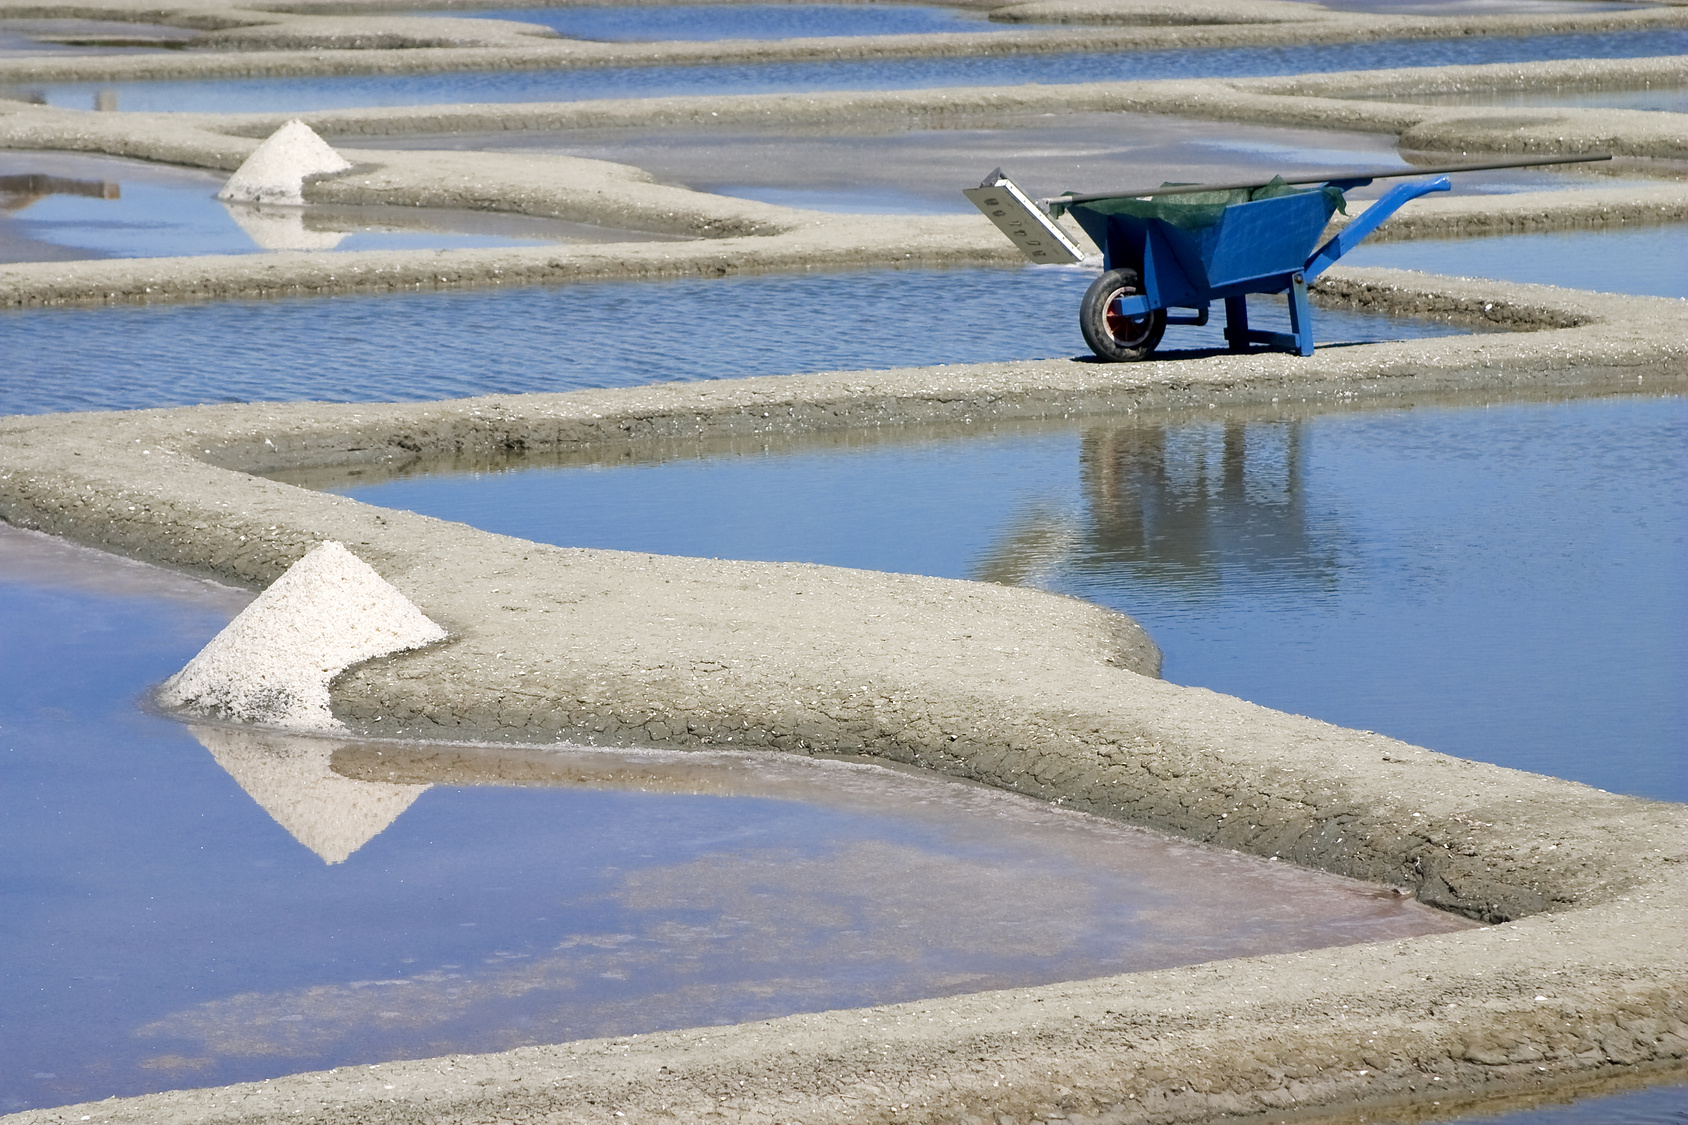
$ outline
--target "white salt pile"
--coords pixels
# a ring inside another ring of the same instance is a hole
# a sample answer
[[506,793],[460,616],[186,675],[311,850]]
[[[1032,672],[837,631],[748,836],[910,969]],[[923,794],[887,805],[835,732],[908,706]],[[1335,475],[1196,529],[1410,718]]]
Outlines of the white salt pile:
[[302,186],[307,176],[345,171],[353,166],[301,121],[293,120],[286,123],[261,144],[236,171],[218,194],[219,199],[246,202],[303,205]]
[[183,670],[165,682],[157,697],[163,706],[200,715],[303,731],[345,729],[330,713],[329,685],[335,675],[356,663],[444,639],[447,634],[372,569],[337,542],[324,542],[296,563],[217,635]]

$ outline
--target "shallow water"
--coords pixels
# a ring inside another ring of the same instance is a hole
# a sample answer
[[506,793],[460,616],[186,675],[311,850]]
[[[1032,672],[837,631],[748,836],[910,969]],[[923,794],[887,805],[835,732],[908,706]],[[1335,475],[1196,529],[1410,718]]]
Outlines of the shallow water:
[[392,207],[298,207],[225,204],[214,197],[228,177],[222,174],[110,157],[50,152],[0,151],[0,172],[17,190],[0,190],[0,262],[128,257],[256,253],[270,250],[451,249],[653,239],[657,236],[568,222],[491,213]]
[[[1285,128],[1129,113],[1088,113],[1013,117],[985,125],[907,130],[671,129],[528,131],[357,139],[356,145],[375,148],[498,150],[556,153],[633,164],[663,180],[705,191],[818,210],[855,213],[975,213],[959,189],[977,184],[992,168],[1001,167],[1034,197],[1155,185],[1165,181],[1220,183],[1279,174],[1317,174],[1339,168],[1410,168],[1398,154],[1393,134]],[[1658,181],[1617,180],[1573,166],[1462,174],[1454,177],[1456,194],[1484,194]],[[1355,199],[1374,197],[1389,186],[1388,180],[1349,193]]]
[[[1470,924],[1366,885],[1185,843],[989,789],[862,764],[759,755],[460,750],[407,756],[402,745],[363,746],[270,738],[225,728],[191,729],[136,708],[136,696],[184,663],[249,596],[0,527],[0,720],[6,732],[0,840],[4,884],[0,1110],[277,1075],[305,1069],[742,1020],[1102,975],[1225,957],[1465,929]],[[398,784],[359,779],[398,763],[422,771]]]
[[[1088,355],[1077,325],[1078,302],[1096,272],[1073,266],[1014,269],[869,271],[319,299],[0,312],[10,367],[0,386],[0,414],[255,400],[385,401],[560,390],[812,371]],[[1467,331],[1438,322],[1318,309],[1313,322],[1320,343],[1446,335]],[[1222,346],[1220,316],[1206,328],[1169,328],[1164,350]],[[1282,299],[1250,303],[1263,326],[1287,323]],[[658,309],[663,327],[630,332],[627,325],[649,325]]]
[[449,9],[414,13],[419,15],[511,20],[545,26],[568,38],[604,41],[702,41],[732,39],[770,39],[1011,30],[1015,25],[990,22],[982,13],[956,8],[907,4],[731,4],[636,6],[580,6],[483,10]]
[[1165,653],[1164,677],[1459,755],[1647,797],[1688,801],[1688,710],[1681,691],[1688,660],[1688,399],[1631,398],[1465,408],[1428,408],[1151,424],[1119,419],[1032,433],[1005,428],[946,439],[870,441],[854,448],[805,447],[641,465],[579,465],[426,476],[334,490],[367,501],[552,543],[706,557],[797,561],[1034,585],[1103,603],[1138,618]]
[[1454,1125],[1595,1125],[1688,1125],[1688,1085],[1670,1085],[1580,1100],[1574,1103],[1547,1105],[1523,1111],[1460,1118]]
[[1598,230],[1578,230],[1497,238],[1438,239],[1363,244],[1343,257],[1342,265],[1378,266],[1637,295],[1688,298],[1688,224]]
[[57,106],[145,111],[201,111],[212,105],[222,112],[301,112],[316,109],[477,102],[525,102],[675,95],[912,88],[1174,78],[1263,76],[1341,70],[1562,59],[1643,57],[1688,51],[1688,30],[1651,29],[1608,33],[1535,36],[1490,36],[1288,47],[1206,48],[1117,52],[669,67],[620,67],[403,75],[324,76],[105,83],[34,83],[9,87],[12,96],[40,97]]

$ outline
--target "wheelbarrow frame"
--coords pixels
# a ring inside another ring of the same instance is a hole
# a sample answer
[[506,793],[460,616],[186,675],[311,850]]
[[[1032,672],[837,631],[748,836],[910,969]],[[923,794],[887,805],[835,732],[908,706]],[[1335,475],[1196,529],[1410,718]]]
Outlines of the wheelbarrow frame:
[[[1314,350],[1307,286],[1412,199],[1451,187],[1445,174],[1607,161],[1611,153],[1600,153],[1411,169],[1358,169],[1293,178],[1223,184],[1187,184],[1032,200],[998,169],[964,195],[1035,264],[1076,264],[1085,253],[1054,220],[1069,210],[1104,254],[1104,273],[1084,296],[1080,320],[1093,351],[1106,360],[1142,359],[1154,350],[1166,324],[1205,325],[1213,301],[1223,301],[1227,313],[1225,336],[1233,351],[1258,343],[1310,356]],[[1322,185],[1321,191],[1274,193],[1262,199],[1222,206],[1218,222],[1185,227],[1162,218],[1096,210],[1086,204],[1283,187]],[[1334,193],[1404,176],[1436,177],[1393,187],[1318,249],[1311,249],[1331,216]],[[1264,332],[1249,327],[1246,296],[1288,291],[1291,333]],[[1131,324],[1138,334],[1123,342],[1108,322],[1111,318]],[[1169,308],[1190,308],[1192,316],[1166,316]]]
[[[1427,180],[1396,185],[1310,255],[1306,250],[1325,226],[1330,212],[1320,192],[1312,191],[1229,205],[1211,235],[1195,235],[1163,219],[1101,214],[1073,205],[1074,216],[1103,251],[1104,273],[1097,285],[1109,284],[1113,270],[1135,270],[1140,293],[1115,297],[1105,311],[1134,321],[1173,309],[1190,309],[1193,315],[1165,315],[1165,325],[1205,325],[1213,302],[1223,301],[1226,319],[1224,335],[1231,350],[1241,351],[1256,343],[1310,357],[1315,351],[1307,286],[1412,199],[1451,188],[1446,175]],[[1290,333],[1262,331],[1249,326],[1247,297],[1288,292]],[[1325,185],[1344,191],[1371,183],[1370,177],[1327,180]],[[1142,351],[1146,355],[1158,341],[1158,334]]]

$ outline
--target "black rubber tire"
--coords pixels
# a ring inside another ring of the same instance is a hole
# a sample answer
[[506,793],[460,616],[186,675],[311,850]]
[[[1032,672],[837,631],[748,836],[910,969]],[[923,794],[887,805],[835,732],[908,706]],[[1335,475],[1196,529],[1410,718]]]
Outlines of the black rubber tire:
[[1128,318],[1110,310],[1116,298],[1140,294],[1142,290],[1138,271],[1128,268],[1118,268],[1104,272],[1089,288],[1081,301],[1080,326],[1086,342],[1098,357],[1109,363],[1142,360],[1154,351],[1164,334],[1166,318],[1165,309],[1158,309],[1139,317]]

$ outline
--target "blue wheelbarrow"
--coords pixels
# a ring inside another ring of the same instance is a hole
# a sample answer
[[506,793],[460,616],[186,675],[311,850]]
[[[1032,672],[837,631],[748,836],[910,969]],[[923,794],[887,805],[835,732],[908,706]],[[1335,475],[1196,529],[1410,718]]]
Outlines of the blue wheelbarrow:
[[[1538,159],[1422,170],[1357,171],[1318,178],[1221,185],[1169,185],[1139,191],[1053,197],[1036,203],[998,170],[979,188],[963,192],[1035,262],[1074,263],[1084,254],[1054,220],[1068,212],[1103,253],[1103,271],[1081,302],[1080,325],[1086,342],[1099,358],[1112,362],[1144,359],[1156,349],[1168,325],[1205,325],[1213,302],[1224,301],[1226,344],[1235,352],[1260,344],[1309,357],[1315,351],[1307,286],[1408,202],[1451,186],[1444,173],[1608,159],[1597,156],[1551,160]],[[1344,208],[1344,192],[1381,178],[1409,175],[1434,177],[1394,186],[1322,246],[1318,239],[1336,211]],[[1288,293],[1290,333],[1260,331],[1249,326],[1247,296]]]

